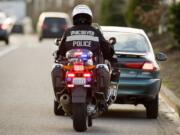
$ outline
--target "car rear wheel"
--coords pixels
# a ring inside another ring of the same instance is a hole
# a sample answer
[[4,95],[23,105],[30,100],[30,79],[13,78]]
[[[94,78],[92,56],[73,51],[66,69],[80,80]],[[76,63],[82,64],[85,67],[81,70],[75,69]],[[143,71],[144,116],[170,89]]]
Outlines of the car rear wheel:
[[156,119],[158,117],[159,103],[159,95],[157,95],[156,98],[146,103],[145,108],[146,106],[146,117],[150,119]]
[[5,40],[6,45],[9,45],[9,39],[8,38],[6,39]]
[[59,107],[59,103],[58,102],[54,100],[54,114],[58,116],[63,116],[65,113],[62,108],[63,107],[57,108]]
[[39,37],[39,42],[42,42],[43,38],[41,37]]

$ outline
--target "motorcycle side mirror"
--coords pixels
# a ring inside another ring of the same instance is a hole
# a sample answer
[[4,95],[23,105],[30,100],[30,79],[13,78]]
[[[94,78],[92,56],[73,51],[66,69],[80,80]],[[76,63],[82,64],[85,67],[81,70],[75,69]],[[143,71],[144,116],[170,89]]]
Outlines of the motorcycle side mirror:
[[110,39],[109,37],[109,41],[110,45],[115,45],[116,43],[116,38],[115,37],[111,37]]
[[59,46],[61,41],[61,38],[57,38],[57,40],[56,38],[54,44],[57,46]]

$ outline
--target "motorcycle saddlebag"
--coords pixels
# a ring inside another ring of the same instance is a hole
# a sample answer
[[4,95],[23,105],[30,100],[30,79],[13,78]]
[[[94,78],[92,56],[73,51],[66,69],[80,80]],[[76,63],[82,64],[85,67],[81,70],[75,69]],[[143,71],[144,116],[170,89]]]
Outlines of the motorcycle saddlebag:
[[106,93],[108,89],[110,84],[110,75],[108,70],[107,72],[107,69],[103,67],[98,67],[96,70],[96,74],[97,78],[96,76],[97,80],[97,89],[100,91],[105,93],[106,94],[108,93]]
[[55,94],[58,92],[59,92],[64,89],[64,78],[65,74],[63,69],[61,65],[55,65],[53,68],[52,72],[51,73],[52,78],[52,82]]

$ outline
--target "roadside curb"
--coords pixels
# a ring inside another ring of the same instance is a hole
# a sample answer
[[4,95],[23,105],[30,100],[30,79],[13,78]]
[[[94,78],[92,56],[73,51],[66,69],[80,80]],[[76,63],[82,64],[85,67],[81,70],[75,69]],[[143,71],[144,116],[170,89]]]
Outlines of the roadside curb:
[[177,97],[173,92],[171,92],[173,91],[164,86],[162,86],[161,89],[160,93],[161,95],[174,110],[175,110],[179,117],[180,117],[180,99],[178,98]]

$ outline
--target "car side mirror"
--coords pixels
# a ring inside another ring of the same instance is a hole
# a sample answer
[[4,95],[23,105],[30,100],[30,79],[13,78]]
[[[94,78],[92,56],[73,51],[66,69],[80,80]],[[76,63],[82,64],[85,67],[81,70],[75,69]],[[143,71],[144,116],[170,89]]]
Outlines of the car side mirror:
[[166,61],[168,57],[167,56],[167,55],[161,52],[157,53],[155,56],[157,61]]
[[57,46],[59,46],[61,41],[61,38],[57,38],[56,40],[55,38],[55,43],[53,43]]
[[110,39],[109,37],[109,41],[110,45],[112,45],[116,44],[116,38],[115,37],[111,37]]

